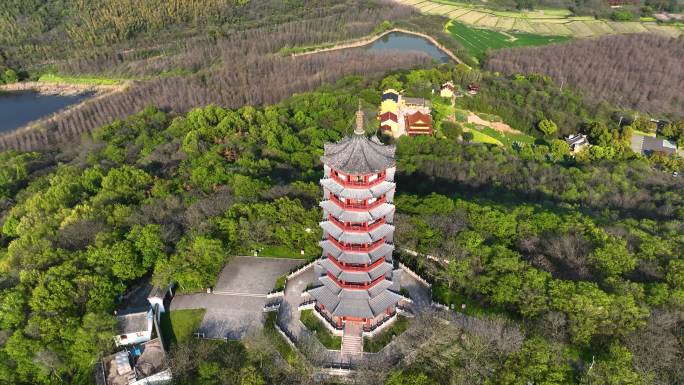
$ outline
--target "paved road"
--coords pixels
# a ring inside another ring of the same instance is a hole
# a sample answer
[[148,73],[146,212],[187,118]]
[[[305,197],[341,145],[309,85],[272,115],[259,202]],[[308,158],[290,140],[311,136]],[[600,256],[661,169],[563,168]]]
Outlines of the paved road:
[[413,302],[413,305],[417,311],[427,306],[431,306],[432,301],[430,288],[414,278],[406,271],[402,270],[401,279],[401,287],[407,290]]
[[300,318],[300,314],[298,308],[303,300],[301,295],[308,285],[315,282],[316,276],[313,266],[310,267],[286,283],[285,296],[281,304],[279,311],[278,318],[286,324],[291,333],[298,337],[299,337],[301,329],[299,320]]
[[235,257],[222,271],[213,294],[199,293],[175,296],[171,304],[171,310],[188,309],[207,309],[198,332],[205,333],[205,337],[239,339],[253,328],[258,328],[263,325],[264,317],[262,310],[267,301],[266,294],[272,290],[277,278],[304,262],[300,260],[245,257]]

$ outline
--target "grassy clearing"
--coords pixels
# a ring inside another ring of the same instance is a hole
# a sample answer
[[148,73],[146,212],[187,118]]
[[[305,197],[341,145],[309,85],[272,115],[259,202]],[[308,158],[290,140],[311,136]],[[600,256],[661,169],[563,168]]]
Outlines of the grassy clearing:
[[649,133],[637,130],[633,130],[633,134],[639,135],[643,136],[656,137],[656,133]]
[[301,255],[300,251],[294,250],[281,245],[276,246],[268,246],[263,248],[258,254],[259,257],[276,258],[301,259],[307,259],[307,255]]
[[512,146],[516,142],[520,142],[528,144],[536,144],[537,139],[529,135],[522,134],[503,133],[494,129],[490,127],[483,126],[476,128],[481,132],[489,136],[508,146]]
[[473,138],[470,142],[479,143],[493,144],[496,145],[503,146],[502,142],[488,135],[487,135],[476,129],[468,127],[464,127],[463,130],[464,132],[468,132],[472,134]]
[[161,314],[160,321],[160,326],[166,346],[170,346],[177,343],[181,343],[189,340],[198,329],[205,313],[205,309],[189,309],[183,310],[168,311]]
[[340,350],[342,341],[341,337],[335,336],[329,331],[313,313],[314,310],[303,310],[300,315],[300,319],[305,326],[316,335],[320,342],[327,348],[333,350]]
[[394,337],[399,335],[405,331],[409,326],[409,319],[403,316],[397,316],[397,318],[390,327],[372,338],[364,337],[364,343],[363,348],[365,352],[370,352],[374,353],[378,352],[392,341]]
[[451,21],[447,24],[446,29],[452,37],[461,43],[468,51],[471,55],[479,61],[484,57],[488,50],[495,50],[505,48],[523,46],[537,46],[558,43],[571,39],[565,36],[549,36],[526,33],[521,33],[511,32],[506,34],[491,30],[470,27],[462,23]]
[[106,78],[98,77],[76,77],[62,76],[54,74],[42,74],[38,80],[38,81],[48,83],[78,84],[95,85],[116,85],[121,83],[123,79]]

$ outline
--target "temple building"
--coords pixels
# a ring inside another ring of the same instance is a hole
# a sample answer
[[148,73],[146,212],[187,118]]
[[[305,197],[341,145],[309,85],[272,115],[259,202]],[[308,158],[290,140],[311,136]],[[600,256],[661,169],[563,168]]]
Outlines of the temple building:
[[316,300],[315,310],[337,329],[352,325],[361,325],[364,331],[370,331],[395,315],[398,302],[403,298],[399,293],[400,270],[395,270],[392,257],[394,228],[392,224],[395,209],[392,203],[395,191],[394,177],[396,166],[394,155],[396,147],[382,144],[374,135],[371,140],[364,135],[363,113],[358,111],[354,133],[336,143],[325,144],[324,153],[321,159],[324,166],[324,177],[321,181],[324,196],[320,204],[323,209],[323,221],[319,223],[323,230],[323,239],[320,244],[324,252],[315,267],[320,285],[307,292]]
[[378,118],[380,122],[380,128],[382,133],[393,136],[395,138],[405,135],[413,136],[420,135],[431,135],[433,132],[431,110],[431,102],[423,98],[406,97],[392,88],[384,91],[381,97],[381,103]]
[[404,125],[406,131],[409,136],[424,135],[431,135],[433,131],[432,124],[431,115],[423,113],[420,111],[416,111],[416,112],[409,114],[404,115],[405,120]]

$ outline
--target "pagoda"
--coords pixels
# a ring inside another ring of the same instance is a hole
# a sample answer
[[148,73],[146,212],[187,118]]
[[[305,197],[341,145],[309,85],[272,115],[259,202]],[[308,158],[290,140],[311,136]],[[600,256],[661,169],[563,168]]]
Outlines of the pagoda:
[[342,329],[351,323],[362,326],[363,330],[370,331],[394,316],[398,302],[405,297],[398,294],[400,287],[400,270],[394,270],[392,255],[394,249],[393,238],[394,228],[392,224],[395,209],[392,203],[395,191],[394,179],[396,164],[394,157],[395,146],[382,144],[375,135],[369,140],[365,135],[363,126],[364,114],[359,110],[356,116],[356,127],[352,136],[348,136],[336,143],[326,143],[321,161],[324,165],[324,177],[320,182],[323,189],[323,200],[319,203],[323,210],[323,221],[319,223],[323,231],[323,239],[320,244],[324,252],[314,267],[321,285],[307,291],[315,300],[315,310],[337,329]]

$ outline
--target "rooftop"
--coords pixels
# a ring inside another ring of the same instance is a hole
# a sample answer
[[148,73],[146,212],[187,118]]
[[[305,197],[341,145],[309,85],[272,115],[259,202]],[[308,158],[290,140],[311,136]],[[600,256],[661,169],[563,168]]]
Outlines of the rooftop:
[[431,102],[430,101],[423,98],[407,97],[402,98],[404,99],[405,104],[410,105],[429,107],[431,106]]
[[107,385],[127,385],[132,382],[146,378],[165,370],[164,360],[165,354],[159,338],[158,338],[139,345],[130,351],[124,350],[103,358],[104,376]]
[[324,154],[321,158],[322,162],[330,167],[343,172],[354,175],[361,175],[375,173],[395,166],[396,162],[394,158],[395,146],[382,144],[376,137],[369,139],[365,136],[363,126],[363,114],[360,110],[357,114],[356,128],[352,136],[348,136],[335,143],[326,143],[324,146]]
[[143,331],[147,331],[150,324],[151,324],[152,310],[148,308],[143,310],[135,309],[125,313],[119,313],[117,316],[117,332],[120,334],[125,334]]

